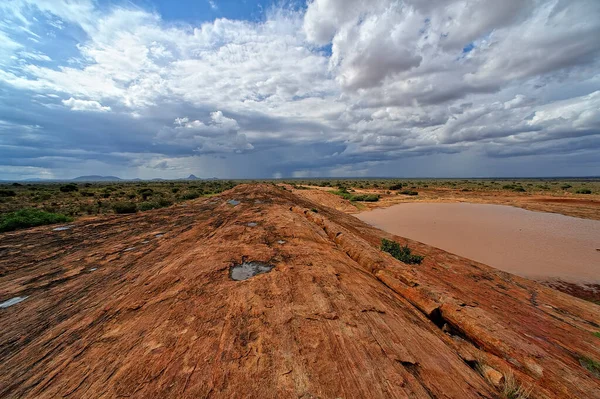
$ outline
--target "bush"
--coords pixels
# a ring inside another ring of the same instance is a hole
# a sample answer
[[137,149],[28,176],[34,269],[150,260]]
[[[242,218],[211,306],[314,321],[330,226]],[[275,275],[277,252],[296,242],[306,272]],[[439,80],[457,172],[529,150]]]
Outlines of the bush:
[[154,194],[154,190],[149,188],[145,188],[138,190],[138,192],[142,197],[143,201],[148,200],[146,199]]
[[573,187],[569,184],[563,184],[565,185],[561,185],[561,189],[566,190],[570,188],[571,188]]
[[402,189],[403,185],[399,183],[397,184],[391,185],[389,188],[389,190],[398,190]]
[[139,204],[138,208],[140,211],[144,211],[166,207],[172,205],[172,201],[163,198],[153,202],[143,202]]
[[523,187],[519,186],[515,186],[513,189],[513,191],[518,192],[524,192],[526,191]]
[[401,191],[400,194],[412,196],[417,196],[418,194],[418,192],[409,190],[403,190],[405,191]]
[[16,192],[13,190],[0,190],[0,197],[12,197],[16,196]]
[[380,199],[379,195],[373,194],[360,194],[354,195],[348,192],[346,188],[342,187],[340,190],[331,192],[340,196],[345,199],[351,201],[376,202]]
[[379,201],[380,197],[379,195],[373,194],[363,194],[361,195],[351,195],[352,198],[351,201],[374,202],[375,202]]
[[60,191],[63,192],[73,192],[78,191],[78,187],[76,184],[70,183],[66,185],[60,187]]
[[139,204],[138,209],[141,211],[147,211],[149,210],[158,208],[158,204],[154,202],[143,202]]
[[600,362],[598,362],[588,357],[582,356],[579,360],[580,364],[598,378],[600,378]]
[[579,189],[575,192],[578,194],[592,194],[592,191],[589,189]]
[[172,205],[173,203],[172,201],[164,198],[160,198],[157,203],[159,207],[167,207]]
[[112,207],[115,213],[120,214],[136,213],[137,211],[137,206],[135,203],[131,202],[118,202],[112,205]]
[[0,232],[11,231],[24,228],[32,227],[57,223],[62,223],[71,221],[72,219],[65,215],[47,212],[36,209],[23,209],[18,211],[0,216]]
[[411,254],[411,250],[406,246],[402,246],[398,243],[392,240],[382,239],[381,250],[388,253],[397,259],[404,263],[409,264],[421,264],[424,257],[423,256]]
[[200,197],[200,193],[193,191],[190,191],[186,192],[181,195],[181,199],[186,200],[190,200],[195,199]]

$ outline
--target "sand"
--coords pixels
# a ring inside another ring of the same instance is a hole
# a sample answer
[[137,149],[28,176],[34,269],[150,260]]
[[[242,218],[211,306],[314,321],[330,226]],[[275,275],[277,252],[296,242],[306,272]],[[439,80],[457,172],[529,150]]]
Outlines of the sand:
[[600,282],[600,232],[600,221],[582,219],[556,214],[529,211],[511,206],[463,203],[408,203],[361,213],[358,218],[387,232],[422,242],[521,276],[541,280],[558,279],[571,282],[596,284]]

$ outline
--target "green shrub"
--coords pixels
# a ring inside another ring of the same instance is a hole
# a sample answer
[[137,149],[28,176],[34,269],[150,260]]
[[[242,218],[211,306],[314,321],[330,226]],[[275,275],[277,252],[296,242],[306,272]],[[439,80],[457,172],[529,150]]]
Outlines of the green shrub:
[[133,213],[137,212],[137,205],[133,202],[117,202],[112,205],[112,207],[115,213],[120,214],[124,214]]
[[189,191],[187,192],[186,192],[181,195],[181,199],[186,200],[190,200],[195,199],[200,197],[200,193],[199,193],[195,191]]
[[158,206],[162,208],[163,207],[167,207],[172,205],[174,203],[170,200],[165,198],[162,198],[157,201]]
[[407,264],[421,264],[424,257],[419,255],[412,254],[410,248],[407,246],[402,246],[398,243],[392,240],[382,239],[381,246],[381,250],[388,253],[397,259]]
[[141,211],[147,211],[149,210],[158,208],[158,204],[154,202],[143,202],[138,205],[138,209]]
[[519,186],[515,186],[513,189],[513,191],[518,192],[524,192],[526,191],[523,187]]
[[600,378],[600,363],[588,357],[583,356],[579,360],[580,364],[598,378]]
[[16,192],[13,190],[0,190],[0,197],[12,197],[16,196]]
[[412,196],[417,196],[418,194],[418,192],[409,190],[403,190],[405,191],[401,191],[400,194]]
[[575,192],[578,194],[592,194],[592,191],[589,189],[579,189]]
[[0,216],[0,232],[11,231],[24,228],[32,227],[57,223],[62,223],[71,221],[72,219],[65,215],[47,212],[37,209],[24,209],[10,213]]
[[561,185],[561,189],[566,190],[570,188],[571,188],[573,187],[569,184],[563,184],[565,185]]
[[81,196],[86,197],[94,197],[95,194],[92,192],[85,191],[81,191],[80,194]]
[[73,192],[78,191],[78,187],[76,184],[70,183],[69,184],[62,186],[59,188],[61,192]]
[[138,191],[138,192],[142,197],[143,200],[146,201],[148,197],[152,196],[154,194],[154,190],[149,188],[144,188],[139,190]]
[[345,187],[343,187],[339,190],[331,192],[338,195],[347,200],[351,201],[374,202],[378,201],[380,199],[379,195],[375,194],[356,194],[356,195],[349,193]]
[[389,187],[389,190],[399,190],[403,188],[402,184],[398,183],[399,184],[394,184]]
[[379,195],[375,194],[360,194],[358,195],[351,195],[351,201],[373,202],[375,202],[379,201],[380,197]]

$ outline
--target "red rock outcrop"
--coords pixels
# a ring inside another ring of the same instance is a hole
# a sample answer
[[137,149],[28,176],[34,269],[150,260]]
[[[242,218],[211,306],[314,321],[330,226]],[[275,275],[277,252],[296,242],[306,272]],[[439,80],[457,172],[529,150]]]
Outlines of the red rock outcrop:
[[[508,377],[513,378],[535,398],[600,398],[600,379],[583,366],[582,358],[600,360],[600,339],[592,334],[600,330],[600,307],[535,283],[430,247],[381,232],[344,213],[317,204],[270,185],[243,185],[220,195],[161,210],[77,222],[64,232],[45,227],[0,235],[0,301],[26,296],[26,300],[0,310],[0,397],[73,398],[155,397],[280,398],[500,398]],[[378,250],[381,237],[395,238],[426,258],[421,265],[409,266]],[[229,278],[230,266],[245,261],[259,261],[275,266],[272,271],[240,282]]]

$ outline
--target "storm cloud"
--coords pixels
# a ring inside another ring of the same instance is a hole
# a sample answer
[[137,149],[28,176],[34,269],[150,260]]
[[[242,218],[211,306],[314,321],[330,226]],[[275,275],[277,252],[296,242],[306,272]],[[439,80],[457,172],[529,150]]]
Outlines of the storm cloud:
[[[314,0],[300,6],[272,5],[257,19],[238,20],[219,18],[200,23],[165,19],[159,12],[118,2],[109,6],[89,0],[16,0],[0,3],[0,179],[65,178],[88,174],[114,174],[125,178],[182,177],[192,173],[201,177],[416,176],[599,175],[600,163],[600,2],[593,0],[441,0],[425,2],[413,0]],[[210,6],[222,10],[217,0]]]

